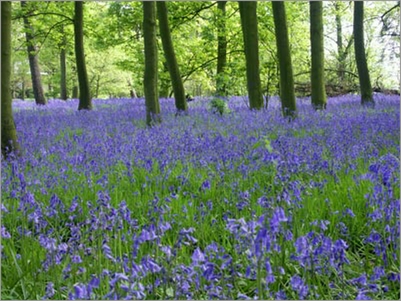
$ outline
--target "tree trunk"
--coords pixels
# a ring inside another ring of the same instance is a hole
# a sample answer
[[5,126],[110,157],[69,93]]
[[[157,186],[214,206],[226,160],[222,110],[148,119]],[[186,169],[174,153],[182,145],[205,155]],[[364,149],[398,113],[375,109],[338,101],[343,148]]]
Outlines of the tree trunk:
[[85,59],[84,49],[83,32],[83,2],[79,1],[74,2],[75,8],[74,26],[75,46],[76,63],[77,67],[77,71],[79,86],[79,104],[78,111],[83,109],[88,110],[92,110],[92,102],[90,94],[89,82],[86,68]]
[[282,1],[272,1],[273,15],[275,27],[275,32],[280,73],[280,96],[282,104],[282,111],[284,116],[292,118],[296,116],[296,101],[295,97],[293,73],[292,65],[289,42],[285,9],[284,2]]
[[324,46],[323,23],[323,6],[321,1],[310,1],[310,27],[311,49],[312,66],[311,67],[311,94],[312,106],[317,110],[326,108],[327,100],[325,88],[324,65]]
[[[28,56],[30,68],[32,84],[35,101],[37,105],[46,105],[47,103],[44,93],[41,80],[41,75],[38,61],[37,50],[34,41],[34,36],[33,29],[27,16],[28,12],[24,11],[23,15],[23,19],[26,39]],[[26,10],[27,3],[25,1],[21,1],[21,9]]]
[[21,86],[21,99],[24,100],[25,100],[25,92],[26,94],[25,87],[25,81],[22,81]]
[[344,80],[345,74],[344,69],[345,71],[344,60],[344,51],[343,47],[342,30],[342,21],[341,17],[342,13],[341,10],[342,6],[342,2],[337,0],[334,4],[335,10],[335,17],[336,27],[337,39],[336,44],[337,42],[338,67],[339,70],[337,74],[341,84]]
[[226,27],[226,5],[227,1],[218,1],[218,8],[219,12],[218,21],[218,37],[217,62],[216,85],[216,92],[217,96],[226,96],[227,94],[226,89],[225,70],[227,62],[227,50]]
[[95,98],[98,98],[100,85],[100,75],[97,75],[96,80],[95,96]]
[[263,106],[263,97],[261,89],[259,66],[258,41],[258,27],[256,10],[257,8],[257,2],[253,1],[239,1],[239,7],[240,11],[241,23],[243,34],[245,53],[246,63],[247,85],[250,105],[250,109],[255,109],[260,110]]
[[12,110],[11,78],[11,1],[3,2],[2,0],[1,5],[1,78],[1,146],[2,154],[6,159],[13,151],[15,155],[19,153],[19,145],[17,141],[17,135]]
[[363,21],[364,11],[363,1],[354,1],[354,22],[353,26],[354,32],[354,42],[355,56],[358,72],[360,86],[361,96],[361,104],[365,106],[374,106],[373,93],[370,80],[369,72],[367,64],[364,43]]
[[78,86],[74,85],[76,86],[73,86],[72,93],[72,99],[77,99],[79,95],[78,96],[79,92],[78,94],[79,91]]
[[185,96],[185,92],[177,61],[176,58],[172,41],[169,27],[168,16],[167,3],[163,1],[157,1],[157,10],[159,22],[160,35],[162,40],[163,49],[167,65],[169,71],[175,98],[175,103],[177,111],[187,112],[188,108]]
[[144,87],[146,110],[146,122],[148,127],[161,122],[160,111],[160,106],[158,96],[158,54],[156,34],[156,5],[155,1],[143,1],[143,31],[144,39],[145,61],[144,83]]
[[67,100],[68,97],[67,92],[67,85],[66,64],[66,40],[64,31],[63,26],[61,30],[62,37],[62,41],[60,44],[60,98],[63,100]]

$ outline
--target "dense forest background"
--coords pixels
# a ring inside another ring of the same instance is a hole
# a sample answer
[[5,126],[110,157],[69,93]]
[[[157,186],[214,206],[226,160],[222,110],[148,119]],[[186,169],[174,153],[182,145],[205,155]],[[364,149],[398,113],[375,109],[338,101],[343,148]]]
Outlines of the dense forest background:
[[[186,93],[195,96],[209,96],[215,93],[217,80],[224,83],[226,95],[247,95],[244,47],[238,3],[227,1],[223,11],[216,2],[168,2],[168,20],[176,56]],[[74,2],[12,2],[12,94],[14,99],[34,99],[27,49],[36,56],[42,81],[43,92],[46,98],[78,98],[78,83],[74,47]],[[144,44],[143,29],[143,7],[141,2],[85,2],[83,13],[84,44],[90,94],[94,98],[133,97],[143,97]],[[400,51],[399,44],[399,3],[392,1],[365,2],[364,19],[365,47],[372,85],[375,90],[399,90],[400,73],[399,64]],[[353,2],[323,1],[323,10],[325,62],[326,92],[330,96],[353,92],[358,93],[358,75],[354,52],[353,19]],[[311,94],[310,75],[311,60],[309,30],[309,2],[286,2],[286,9],[289,41],[293,65],[294,82],[296,96],[307,96]],[[262,92],[266,95],[279,95],[279,68],[271,2],[259,2],[257,6],[257,16],[259,36],[259,57]],[[174,94],[158,30],[157,34],[159,87],[159,97],[170,97]],[[222,79],[217,77],[219,27],[223,21],[225,25],[226,57],[225,73]]]

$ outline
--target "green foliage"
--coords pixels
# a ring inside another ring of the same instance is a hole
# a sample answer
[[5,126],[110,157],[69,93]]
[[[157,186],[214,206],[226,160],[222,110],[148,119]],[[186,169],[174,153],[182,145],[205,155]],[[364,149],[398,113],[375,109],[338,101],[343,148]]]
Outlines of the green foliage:
[[[122,96],[129,97],[129,85],[133,88],[138,95],[143,95],[143,71],[144,67],[143,44],[142,9],[141,2],[87,2],[84,14],[85,26],[84,31],[88,73],[92,92],[100,98]],[[217,26],[221,23],[220,13],[215,2],[183,2],[169,2],[169,17],[177,60],[186,91],[192,95],[212,96],[216,90],[217,48]],[[35,30],[35,40],[38,47],[39,61],[45,93],[52,97],[60,95],[60,68],[59,57],[61,48],[66,49],[67,63],[67,88],[69,97],[77,83],[73,46],[74,42],[72,21],[73,15],[73,2],[29,2],[27,6],[32,15],[29,19]],[[370,2],[366,5],[365,26],[367,55],[373,86],[392,87],[398,88],[398,75],[389,68],[394,60],[398,61],[399,54],[397,37],[379,36],[384,24],[377,18],[394,6],[394,2],[386,2]],[[310,83],[310,55],[308,2],[286,2],[289,35],[296,91],[298,96],[305,95],[301,88]],[[238,3],[228,1],[226,7],[226,17],[227,63],[224,78],[219,79],[225,84],[227,95],[246,95],[245,61]],[[271,2],[258,2],[259,53],[261,85],[264,94],[278,95],[278,82],[279,76]],[[347,89],[355,90],[358,85],[357,73],[354,54],[351,46],[344,61],[344,78],[340,81],[338,76],[339,58],[336,42],[336,27],[334,5],[329,2],[323,2],[325,42],[325,74],[327,83],[334,86],[342,85]],[[19,2],[13,2],[12,44],[13,68],[12,85],[15,98],[20,98],[22,86],[30,90],[29,72],[27,68],[25,34],[21,17],[26,11],[22,10]],[[352,43],[352,6],[344,2],[341,6],[341,17],[343,29],[343,48]],[[168,81],[168,74],[162,58],[158,66],[160,77],[160,89],[167,97],[171,90]],[[387,27],[393,28],[397,21],[395,17],[397,10],[392,10],[384,20]],[[160,37],[158,37],[159,58],[163,57]],[[100,84],[95,83],[100,74]]]
[[231,112],[226,101],[220,98],[214,98],[210,101],[209,106],[210,108],[213,113],[223,115]]

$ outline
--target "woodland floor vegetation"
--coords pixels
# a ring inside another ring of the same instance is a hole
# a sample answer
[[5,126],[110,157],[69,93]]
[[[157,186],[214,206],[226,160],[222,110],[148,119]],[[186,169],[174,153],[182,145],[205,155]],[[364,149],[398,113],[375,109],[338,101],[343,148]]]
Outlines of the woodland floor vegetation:
[[360,106],[360,96],[352,95],[328,98],[326,111],[314,111],[308,99],[297,99],[298,116],[291,123],[282,118],[280,100],[271,98],[268,110],[252,111],[246,109],[246,99],[230,97],[222,114],[214,114],[209,99],[196,98],[189,106],[188,115],[177,116],[173,99],[160,99],[164,124],[147,127],[143,119],[145,108],[143,99],[95,100],[93,111],[76,111],[78,101],[50,100],[47,106],[39,106],[27,101],[13,101],[13,110],[23,156],[2,161],[2,276],[1,299],[337,299],[400,299],[400,235],[399,231],[400,119],[399,96],[375,95],[375,108]]

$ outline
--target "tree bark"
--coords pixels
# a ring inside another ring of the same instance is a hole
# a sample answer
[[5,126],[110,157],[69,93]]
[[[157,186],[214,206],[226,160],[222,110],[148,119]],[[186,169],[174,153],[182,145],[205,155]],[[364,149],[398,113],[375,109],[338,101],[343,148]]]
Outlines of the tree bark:
[[296,116],[296,101],[295,97],[293,73],[292,65],[289,42],[285,9],[284,2],[282,1],[272,1],[273,15],[275,27],[275,32],[280,73],[280,96],[282,104],[282,111],[284,116],[292,118]]
[[218,31],[218,37],[217,62],[216,85],[216,92],[217,96],[226,96],[227,94],[226,88],[225,71],[226,66],[227,62],[227,50],[226,27],[226,5],[227,1],[218,1],[218,8],[219,12],[218,21],[218,25],[217,29]]
[[1,5],[1,79],[1,148],[3,157],[5,158],[9,157],[11,153],[19,154],[19,145],[17,141],[17,135],[12,110],[11,78],[11,1],[3,2],[2,0]]
[[364,6],[363,1],[354,1],[354,22],[353,26],[354,32],[354,42],[355,56],[358,72],[361,94],[361,104],[365,106],[374,106],[373,93],[367,63],[365,51],[364,40],[364,29],[363,25],[364,11]]
[[175,105],[178,112],[187,112],[188,108],[185,96],[185,92],[184,87],[176,58],[172,40],[169,27],[167,3],[163,1],[157,1],[157,10],[159,22],[160,36],[161,36],[164,54],[169,72],[174,93],[175,101]]
[[92,99],[91,101],[89,82],[86,68],[85,59],[84,49],[83,32],[83,2],[81,1],[74,2],[75,8],[74,26],[75,46],[76,63],[77,67],[77,71],[79,86],[79,103],[78,110],[92,110]]
[[144,83],[144,87],[146,110],[146,122],[148,127],[161,122],[160,107],[158,96],[158,55],[156,33],[156,5],[155,1],[143,1],[143,31],[144,39],[145,61]]
[[62,40],[60,44],[60,98],[63,100],[67,100],[68,97],[67,92],[67,84],[66,63],[66,40],[64,30],[62,26],[61,32],[62,36]]
[[261,89],[259,66],[258,39],[258,30],[257,15],[256,11],[257,7],[257,2],[253,1],[239,1],[239,6],[242,30],[243,34],[246,63],[247,85],[250,105],[250,109],[254,109],[259,110],[263,108],[263,97]]
[[[38,59],[37,53],[37,49],[35,45],[34,39],[33,28],[27,16],[27,11],[24,11],[23,18],[27,46],[27,50],[30,68],[31,75],[32,85],[35,101],[37,105],[46,105],[47,103],[44,93],[41,80],[41,76]],[[21,9],[26,10],[27,5],[26,1],[21,1]]]
[[324,46],[323,23],[323,6],[321,1],[310,1],[310,27],[311,49],[311,57],[312,61],[311,72],[311,96],[312,106],[317,110],[326,109],[327,99],[325,88],[324,61]]
[[22,81],[21,86],[21,99],[24,100],[25,100],[25,92],[26,94],[25,85],[25,81]]
[[338,76],[341,84],[344,80],[345,78],[344,53],[343,45],[342,32],[342,24],[341,13],[342,3],[341,1],[337,1],[334,3],[335,11],[336,32],[337,38],[336,42],[337,44],[338,66]]
[[79,91],[78,86],[74,85],[76,86],[73,86],[72,93],[72,99],[77,99],[79,96]]

